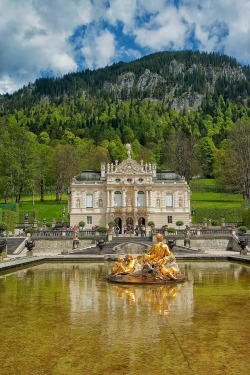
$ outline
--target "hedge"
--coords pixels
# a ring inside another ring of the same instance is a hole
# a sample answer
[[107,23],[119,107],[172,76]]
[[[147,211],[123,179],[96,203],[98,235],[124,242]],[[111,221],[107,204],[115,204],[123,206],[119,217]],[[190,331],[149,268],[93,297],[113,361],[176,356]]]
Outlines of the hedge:
[[195,211],[196,215],[195,216],[195,221],[200,223],[204,221],[204,218],[207,218],[207,222],[210,218],[213,220],[217,220],[221,223],[221,218],[225,218],[226,223],[231,223],[239,221],[242,221],[242,211],[240,207],[236,206],[231,206],[233,207],[197,207]]
[[245,209],[250,208],[250,199],[245,199],[243,202],[244,208],[247,208]]
[[29,223],[33,223],[34,219],[37,218],[37,211],[29,210],[19,210],[19,223],[22,224],[25,222],[25,214],[28,214],[29,216]]
[[0,204],[0,208],[4,211],[6,210],[10,211],[14,211],[15,209],[15,204]]
[[242,212],[242,220],[245,226],[248,226],[246,227],[250,228],[250,208],[245,208],[247,209],[243,209]]
[[19,221],[19,205],[17,202],[15,205],[15,211],[16,219],[16,223],[20,222]]
[[5,210],[3,214],[3,219],[4,223],[6,223],[8,227],[8,231],[12,231],[14,234],[15,229],[16,217],[16,215],[14,211],[11,211]]
[[0,209],[0,221],[4,220],[3,219],[2,212],[3,212],[1,208]]

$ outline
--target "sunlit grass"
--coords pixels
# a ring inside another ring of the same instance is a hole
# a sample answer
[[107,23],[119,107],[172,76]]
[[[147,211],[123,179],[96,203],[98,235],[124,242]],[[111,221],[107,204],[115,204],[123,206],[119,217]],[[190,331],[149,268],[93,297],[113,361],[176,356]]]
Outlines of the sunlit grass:
[[[44,196],[44,202],[40,202],[40,196],[35,197],[35,203],[33,207],[32,200],[32,196],[26,196],[22,197],[20,204],[20,210],[33,210],[37,211],[37,219],[41,222],[45,217],[48,222],[52,222],[53,218],[59,221],[63,220],[67,221],[68,205],[68,201],[66,193],[63,196],[62,203],[60,204],[55,200],[56,196],[55,194],[48,194]],[[64,205],[66,214],[64,218],[62,215]]]

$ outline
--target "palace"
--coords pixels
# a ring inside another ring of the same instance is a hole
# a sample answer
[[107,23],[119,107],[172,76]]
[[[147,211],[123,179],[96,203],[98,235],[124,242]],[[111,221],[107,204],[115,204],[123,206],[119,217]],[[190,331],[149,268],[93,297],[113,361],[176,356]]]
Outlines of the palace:
[[156,162],[140,164],[131,159],[130,150],[130,145],[126,145],[128,152],[128,158],[124,160],[120,163],[110,164],[101,163],[101,170],[93,170],[85,171],[73,178],[70,188],[68,203],[68,207],[70,226],[78,225],[80,221],[85,221],[86,225],[86,229],[90,229],[94,226],[107,226],[108,222],[112,220],[116,222],[121,229],[125,226],[147,225],[148,221],[153,221],[157,229],[167,224],[170,227],[176,227],[176,221],[182,220],[185,225],[189,225],[191,220],[190,209],[190,191],[189,186],[184,178],[173,172],[168,170],[156,170]]

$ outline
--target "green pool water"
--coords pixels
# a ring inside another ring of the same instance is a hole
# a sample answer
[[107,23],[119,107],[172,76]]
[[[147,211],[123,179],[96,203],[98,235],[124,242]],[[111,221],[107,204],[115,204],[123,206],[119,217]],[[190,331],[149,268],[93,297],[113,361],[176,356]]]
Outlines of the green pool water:
[[122,286],[106,282],[106,275],[110,272],[111,264],[101,263],[49,263],[18,271],[6,275],[0,274],[0,375],[56,375],[129,374],[133,375],[194,374],[224,375],[250,374],[249,316],[250,278],[250,267],[242,264],[225,262],[184,262],[179,264],[183,273],[188,275],[189,281],[174,287],[158,286]]

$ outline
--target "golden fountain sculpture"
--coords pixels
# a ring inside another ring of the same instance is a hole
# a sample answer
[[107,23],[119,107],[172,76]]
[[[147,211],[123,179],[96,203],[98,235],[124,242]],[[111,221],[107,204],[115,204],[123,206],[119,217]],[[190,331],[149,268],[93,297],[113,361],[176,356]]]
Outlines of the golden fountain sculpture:
[[124,258],[120,256],[113,266],[110,274],[107,279],[110,281],[122,283],[137,283],[164,284],[170,282],[182,282],[187,280],[187,276],[181,274],[174,255],[169,249],[168,245],[163,240],[164,238],[162,234],[157,234],[157,241],[151,248],[148,253],[141,254],[135,258],[129,252]]

